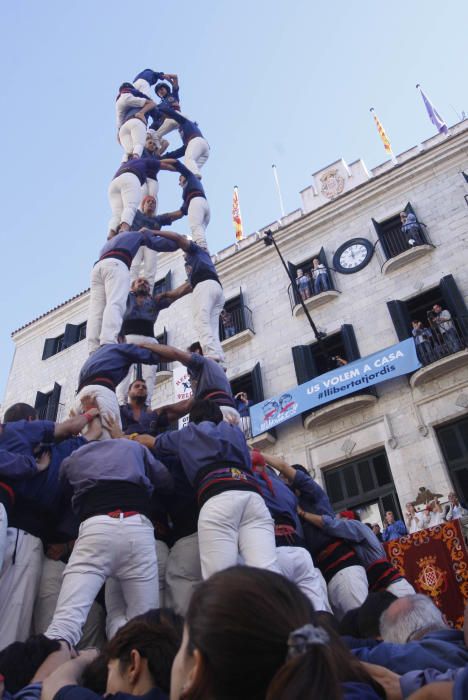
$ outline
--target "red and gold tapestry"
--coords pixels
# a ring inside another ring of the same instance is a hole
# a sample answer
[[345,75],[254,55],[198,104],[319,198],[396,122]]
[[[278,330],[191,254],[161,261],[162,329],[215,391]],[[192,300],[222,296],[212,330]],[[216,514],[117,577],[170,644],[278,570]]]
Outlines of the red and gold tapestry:
[[450,624],[460,628],[463,624],[464,607],[468,600],[468,557],[460,523],[456,520],[449,523],[423,530],[385,544],[389,559],[413,585],[417,592],[431,596],[434,602],[446,616]]

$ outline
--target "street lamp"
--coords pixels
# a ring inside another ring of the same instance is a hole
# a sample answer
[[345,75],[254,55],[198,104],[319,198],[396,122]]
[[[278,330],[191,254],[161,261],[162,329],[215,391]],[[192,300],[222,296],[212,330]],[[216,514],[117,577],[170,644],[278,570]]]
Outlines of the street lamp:
[[[325,357],[329,357],[322,339],[326,337],[326,334],[318,330],[300,294],[298,294],[298,298],[320,348]],[[274,238],[272,230],[267,230],[264,235],[263,241],[266,246],[274,246],[285,270],[290,280],[293,291],[296,287],[296,282],[291,273],[284,259]]]

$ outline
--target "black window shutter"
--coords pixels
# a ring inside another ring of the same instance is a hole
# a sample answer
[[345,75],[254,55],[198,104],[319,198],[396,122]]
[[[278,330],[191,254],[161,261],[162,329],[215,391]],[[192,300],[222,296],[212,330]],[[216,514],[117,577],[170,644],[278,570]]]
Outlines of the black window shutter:
[[[298,267],[298,266],[295,265],[288,261],[287,263],[290,274],[293,280],[296,280],[296,275]],[[295,281],[293,285],[292,285],[295,302],[296,304],[300,304],[300,295]]]
[[415,215],[416,216],[415,212],[410,202],[408,202],[404,209],[404,210],[407,214],[411,213]]
[[49,397],[46,418],[48,420],[55,421],[57,417],[61,391],[61,385],[55,382],[54,387]]
[[239,325],[238,332],[246,329],[246,323],[244,303],[242,288],[239,288],[239,310],[237,314],[236,313],[238,323]]
[[357,342],[355,335],[353,326],[350,324],[343,324],[341,327],[342,338],[345,352],[345,359],[349,362],[360,358],[360,354]]
[[169,270],[166,275],[164,279],[164,291],[169,291],[172,289],[171,270]]
[[158,338],[158,340],[161,344],[166,345],[167,345],[167,340],[168,336],[166,327],[164,327],[164,329],[162,333]]
[[399,340],[402,341],[412,336],[411,329],[411,319],[405,302],[398,300],[393,300],[386,303],[391,317]]
[[63,345],[64,349],[69,347],[74,344],[78,342],[79,336],[79,330],[80,326],[72,324],[66,324],[64,334],[64,338]]
[[445,303],[452,316],[456,318],[460,332],[465,339],[468,339],[468,311],[463,297],[459,290],[454,278],[452,274],[445,276],[440,280],[440,289]]
[[303,384],[319,374],[318,372],[315,361],[313,357],[311,346],[305,345],[301,345],[292,347],[293,360],[298,384]]
[[50,394],[37,391],[36,396],[34,407],[39,411],[47,406],[49,400]]
[[379,238],[381,237],[382,229],[382,228],[381,224],[374,219],[372,217],[372,222],[374,226],[376,232]]
[[326,255],[324,248],[322,247],[319,252],[318,256],[319,262],[323,264],[328,270],[328,267]]
[[42,360],[46,360],[47,359],[55,354],[56,340],[56,338],[48,338],[45,340],[42,358]]
[[253,400],[254,404],[261,402],[264,398],[263,384],[262,380],[261,369],[260,363],[256,363],[251,373],[252,388],[253,392],[253,396],[248,397]]

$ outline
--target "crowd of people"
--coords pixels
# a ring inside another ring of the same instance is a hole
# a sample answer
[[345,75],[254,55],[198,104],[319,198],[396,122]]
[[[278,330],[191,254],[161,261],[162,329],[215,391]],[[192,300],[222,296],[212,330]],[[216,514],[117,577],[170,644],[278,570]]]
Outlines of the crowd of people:
[[[249,448],[242,427],[252,401],[244,391],[232,396],[219,335],[219,321],[224,305],[223,291],[205,241],[210,212],[201,183],[201,171],[210,149],[197,124],[181,113],[178,76],[148,69],[120,87],[116,102],[118,135],[124,158],[108,190],[112,213],[107,240],[92,271],[87,340],[90,354],[81,368],[72,415],[62,423],[39,419],[36,409],[24,402],[8,407],[0,427],[0,694],[9,699],[88,700],[108,696],[185,700],[326,698],[330,699],[432,697],[432,681],[445,682],[437,697],[464,697],[467,687],[468,638],[448,626],[432,600],[420,595],[389,560],[378,536],[350,509],[336,515],[326,493],[303,466]],[[192,298],[194,342],[187,350],[157,343],[153,332],[158,313],[188,293]],[[193,396],[180,402],[151,408],[156,366],[162,362],[179,362],[187,368]],[[184,253],[188,280],[175,290],[152,294],[158,255],[178,250]],[[159,171],[178,172],[184,200],[179,211],[157,215]],[[192,238],[160,228],[187,214]],[[316,289],[327,289],[326,271],[318,260],[314,265]],[[168,153],[166,136],[178,129],[183,145]],[[387,523],[382,539],[401,536],[394,521]],[[132,381],[133,364],[142,365],[142,374]],[[454,502],[450,517],[459,517]],[[188,413],[188,422],[175,426]]]

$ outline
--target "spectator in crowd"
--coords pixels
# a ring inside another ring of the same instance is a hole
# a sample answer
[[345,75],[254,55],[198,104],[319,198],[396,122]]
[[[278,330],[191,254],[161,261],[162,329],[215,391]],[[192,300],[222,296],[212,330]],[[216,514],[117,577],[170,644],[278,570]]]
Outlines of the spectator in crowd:
[[426,504],[425,508],[422,514],[422,522],[424,528],[428,528],[437,526],[443,523],[443,513],[442,508],[437,497],[434,500]]
[[418,358],[423,365],[429,364],[436,359],[434,354],[432,338],[433,339],[431,330],[425,327],[420,320],[412,320],[412,333]]
[[[145,381],[141,379],[135,379],[129,387],[128,399],[128,403],[120,405],[120,413],[123,433],[130,434],[138,433],[143,434],[155,435],[168,429],[171,424],[186,414],[190,409],[192,400],[189,399],[152,409],[148,405],[148,393]],[[115,435],[115,427],[113,430],[113,437],[118,437],[121,435]]]
[[418,594],[397,599],[386,609],[380,620],[380,631],[383,642],[370,646],[364,639],[362,646],[353,645],[353,653],[362,661],[381,665],[394,672],[402,674],[421,669],[433,669],[444,672],[448,669],[463,668],[468,664],[468,651],[462,631],[449,628],[444,621],[441,613],[428,596]]
[[220,313],[220,318],[222,323],[224,339],[230,338],[236,334],[236,329],[233,315],[230,311],[229,313],[224,307]]
[[302,268],[298,268],[296,272],[296,285],[299,293],[304,301],[311,297],[312,290],[311,287],[311,280],[309,274],[305,273]]
[[425,527],[424,522],[423,514],[417,512],[413,503],[409,501],[406,505],[406,515],[405,520],[407,529],[409,534],[417,532]]
[[[145,700],[165,700],[169,697],[171,668],[174,659],[181,642],[182,630],[181,618],[168,610],[158,610],[154,609],[136,617],[123,626],[107,644],[102,655],[107,663],[107,677],[105,691],[105,696],[125,698],[141,697]],[[60,667],[43,682],[42,700],[53,700],[58,697],[68,700],[99,700],[101,696],[87,689],[77,687],[86,668],[97,656],[97,651],[93,650],[81,655]]]
[[379,540],[380,541],[382,541],[382,532],[381,527],[379,523],[375,523],[371,525],[372,530],[376,536]]
[[437,329],[444,351],[451,353],[460,350],[462,346],[452,317],[450,313],[447,309],[443,309],[440,304],[435,304],[432,308],[432,312],[429,312],[430,324]]
[[250,438],[251,434],[251,430],[250,407],[254,405],[254,401],[248,398],[248,394],[242,390],[235,395],[236,407],[240,417],[240,424],[245,436]]
[[60,667],[74,656],[67,644],[58,640],[51,640],[41,634],[32,636],[24,641],[15,641],[0,651],[0,678],[3,682],[5,691],[2,698],[19,697],[40,699],[41,695],[42,681],[56,669]]
[[194,593],[185,622],[183,641],[173,665],[171,681],[171,700],[194,700],[198,698],[264,698],[268,700],[318,698],[333,700],[357,698],[371,700],[386,697],[383,689],[347,651],[334,631],[324,623],[316,621],[311,603],[295,584],[272,572],[248,567],[235,567],[216,574],[202,584]]
[[394,512],[388,511],[385,515],[385,524],[382,536],[383,541],[387,542],[398,539],[408,534],[406,527],[403,521],[399,520],[395,520]]
[[330,287],[330,283],[327,268],[318,258],[314,258],[312,262],[312,273],[314,290],[314,294],[319,294],[320,292],[327,291]]
[[411,248],[416,245],[420,245],[422,242],[420,230],[420,225],[417,220],[415,214],[412,212],[400,212],[401,230],[407,239],[408,244]]
[[444,511],[443,519],[448,522],[452,520],[459,519],[468,516],[468,511],[465,507],[461,505],[459,500],[456,494],[453,491],[448,494],[448,504],[445,506]]

